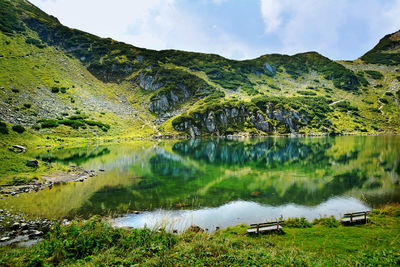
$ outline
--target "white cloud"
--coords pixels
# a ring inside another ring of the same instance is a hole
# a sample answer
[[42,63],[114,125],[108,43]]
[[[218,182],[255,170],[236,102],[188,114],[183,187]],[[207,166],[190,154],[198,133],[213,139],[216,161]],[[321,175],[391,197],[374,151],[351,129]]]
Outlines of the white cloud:
[[[252,50],[244,42],[234,39],[230,34],[220,31],[217,26],[209,26],[200,18],[184,12],[178,8],[175,0],[149,0],[143,1],[113,0],[112,5],[106,0],[32,0],[32,2],[42,8],[47,12],[59,18],[62,23],[70,27],[76,28],[104,37],[108,37],[140,47],[159,50],[164,49],[175,49],[219,54],[229,58],[242,59],[251,56],[246,52]],[[217,5],[227,0],[214,0]]]
[[353,55],[358,52],[356,57],[360,56],[374,45],[384,35],[396,30],[400,27],[400,0],[383,2],[372,0],[355,0],[351,1],[343,0],[304,0],[300,1],[290,0],[261,0],[261,6],[260,11],[264,21],[265,34],[275,34],[279,39],[282,45],[279,52],[290,54],[309,51],[316,51],[335,59],[343,59],[343,55]]
[[[63,24],[104,37],[110,37],[116,40],[151,49],[176,49],[219,54],[226,57],[236,59],[253,58],[266,53],[286,53],[290,54],[314,50],[333,59],[351,59],[360,56],[369,49],[384,35],[400,29],[400,0],[389,0],[385,1],[375,0],[273,0],[245,1],[250,11],[259,9],[258,13],[243,12],[242,23],[239,27],[230,27],[239,19],[231,14],[238,14],[237,9],[244,6],[235,1],[221,0],[201,0],[197,6],[189,0],[74,0],[30,0],[48,13],[58,17]],[[197,12],[197,8],[214,8],[213,14],[207,17],[206,12]]]
[[278,29],[281,23],[281,16],[282,6],[280,2],[281,1],[271,0],[261,0],[261,11],[263,19],[265,26],[265,32],[270,32],[274,30]]

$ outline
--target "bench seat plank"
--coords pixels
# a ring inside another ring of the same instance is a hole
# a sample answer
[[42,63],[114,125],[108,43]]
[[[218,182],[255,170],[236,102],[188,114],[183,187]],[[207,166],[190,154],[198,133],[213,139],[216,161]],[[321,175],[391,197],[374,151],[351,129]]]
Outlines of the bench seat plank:
[[349,222],[354,221],[352,222],[360,221],[369,220],[369,219],[368,215],[367,217],[363,216],[355,216],[357,217],[352,217],[352,221],[350,217],[342,218],[341,221],[344,222]]
[[[269,231],[278,230],[282,229],[282,226],[272,225],[274,226],[260,227],[259,229],[259,233]],[[251,228],[253,229],[248,229],[247,232],[250,233],[257,233],[257,229],[255,228]]]

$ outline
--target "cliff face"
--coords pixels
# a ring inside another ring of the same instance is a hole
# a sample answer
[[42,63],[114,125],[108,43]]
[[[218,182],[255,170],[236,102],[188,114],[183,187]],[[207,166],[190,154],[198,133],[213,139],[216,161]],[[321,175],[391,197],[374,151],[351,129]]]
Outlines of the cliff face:
[[[324,99],[304,98],[293,98],[292,102],[282,103],[287,99],[283,98],[275,98],[261,97],[259,98],[254,98],[252,103],[241,102],[223,103],[206,107],[201,111],[196,111],[182,115],[173,120],[172,123],[176,130],[186,132],[192,137],[204,135],[223,135],[232,134],[236,132],[245,132],[254,129],[253,134],[271,134],[275,133],[284,134],[294,134],[301,133],[303,129],[313,124],[322,125],[321,131],[328,133],[334,133],[336,128],[327,118],[323,112],[331,112],[332,110]],[[303,105],[300,104],[304,101]]]
[[[54,119],[63,120],[67,113],[83,113],[91,118],[112,123],[119,134],[130,128],[139,129],[146,128],[146,134],[176,134],[185,133],[191,136],[232,134],[236,133],[265,134],[393,132],[400,132],[400,121],[399,117],[400,79],[398,55],[399,33],[385,36],[378,45],[360,59],[352,62],[333,61],[315,52],[302,53],[291,56],[278,54],[264,55],[252,60],[237,61],[226,59],[217,55],[186,52],[173,50],[155,51],[136,47],[110,39],[105,39],[61,25],[57,19],[43,12],[25,0],[10,1],[0,0],[0,9],[5,19],[0,20],[0,59],[3,66],[0,70],[1,99],[0,104],[0,120],[37,127],[37,121],[44,119]],[[26,104],[29,108],[20,108]]]

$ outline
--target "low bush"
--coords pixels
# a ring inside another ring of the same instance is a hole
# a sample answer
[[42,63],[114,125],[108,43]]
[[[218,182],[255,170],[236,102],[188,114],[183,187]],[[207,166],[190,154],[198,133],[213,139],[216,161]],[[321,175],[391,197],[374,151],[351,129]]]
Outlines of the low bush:
[[12,130],[18,133],[22,133],[26,131],[26,130],[23,126],[19,125],[14,125],[13,127],[12,125]]
[[27,258],[26,264],[30,266],[38,266],[48,264],[57,265],[61,263],[72,263],[80,260],[82,264],[93,256],[98,256],[101,252],[111,248],[122,253],[127,250],[136,251],[143,255],[161,255],[167,250],[173,247],[177,241],[177,237],[164,231],[157,232],[146,229],[137,229],[127,230],[119,228],[115,228],[110,225],[105,223],[95,217],[84,223],[71,222],[73,223],[67,226],[62,226],[55,224],[54,228],[47,238],[37,246]]
[[313,224],[316,225],[322,225],[331,228],[338,227],[339,225],[339,221],[335,219],[334,215],[329,217],[322,217],[318,219],[317,218],[313,220]]
[[61,124],[69,126],[73,128],[74,129],[79,129],[79,128],[84,126],[85,124],[84,122],[80,120],[75,120],[68,119],[64,120],[58,120],[58,123]]
[[86,120],[84,121],[87,125],[92,126],[98,126],[102,131],[106,132],[110,129],[110,125],[102,123],[103,122],[95,121]]
[[364,72],[370,77],[373,79],[378,80],[382,79],[384,77],[380,72],[372,70],[365,70]]
[[314,92],[313,92],[302,90],[300,90],[296,92],[299,93],[297,94],[308,96],[313,96],[318,95]]
[[54,128],[59,126],[59,124],[57,120],[47,119],[42,119],[44,120],[39,120],[36,122],[41,123],[41,127],[44,128]]
[[31,128],[35,130],[40,130],[40,126],[38,125],[33,125]]
[[1,121],[0,122],[0,134],[7,134],[9,133],[6,123],[5,123]]
[[356,111],[360,110],[356,107],[351,105],[349,101],[342,101],[340,102],[339,102],[334,105],[333,106],[343,112],[352,111]]
[[312,223],[309,222],[303,217],[299,218],[290,218],[285,221],[285,226],[291,228],[310,228],[312,227]]
[[51,90],[52,93],[58,93],[59,92],[59,88],[57,87],[52,87]]
[[39,40],[32,38],[28,38],[24,41],[28,44],[31,44],[36,46],[37,47],[43,49],[41,48],[45,48],[45,45]]
[[24,107],[29,109],[29,107],[30,109],[32,105],[30,103],[27,103],[23,104]]
[[20,185],[25,184],[29,181],[26,178],[22,177],[13,177],[11,183],[13,185]]

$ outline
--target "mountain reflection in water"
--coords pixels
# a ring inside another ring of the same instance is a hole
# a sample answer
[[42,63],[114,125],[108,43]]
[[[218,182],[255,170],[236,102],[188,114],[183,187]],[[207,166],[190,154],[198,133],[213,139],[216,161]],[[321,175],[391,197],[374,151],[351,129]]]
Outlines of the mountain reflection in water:
[[[55,186],[53,190],[44,190],[36,193],[24,194],[11,200],[1,199],[0,204],[35,215],[51,217],[88,217],[92,215],[124,214],[136,211],[184,212],[202,214],[202,210],[216,210],[226,213],[226,209],[219,209],[230,203],[253,203],[247,208],[264,207],[271,209],[294,206],[303,207],[305,212],[309,207],[325,207],[323,203],[331,203],[332,199],[346,199],[347,203],[340,212],[349,211],[355,207],[360,208],[359,203],[368,207],[399,200],[400,150],[400,136],[348,136],[344,137],[300,138],[264,138],[233,140],[219,139],[173,140],[154,142],[141,141],[118,144],[91,146],[80,148],[40,151],[35,157],[53,157],[60,165],[75,163],[86,169],[105,169],[106,171],[84,182]],[[260,209],[264,218],[268,209]],[[325,215],[335,214],[330,208]]]

